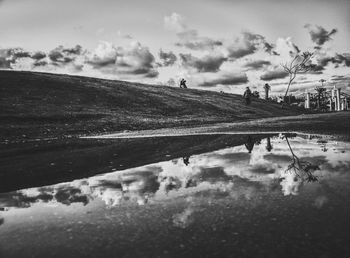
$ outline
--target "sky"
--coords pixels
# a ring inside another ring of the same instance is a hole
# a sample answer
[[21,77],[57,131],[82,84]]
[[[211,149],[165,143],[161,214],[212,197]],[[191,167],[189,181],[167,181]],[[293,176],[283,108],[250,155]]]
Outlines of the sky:
[[280,64],[289,63],[294,56],[309,51],[314,53],[312,61],[315,66],[315,70],[299,75],[290,90],[296,94],[311,90],[320,83],[319,79],[325,79],[327,87],[337,86],[350,93],[350,0],[195,0],[189,1],[145,0],[0,0],[0,69],[26,70],[73,74],[111,79],[116,79],[173,86],[178,87],[179,79],[186,78],[188,87],[210,90],[241,93],[247,85],[262,93],[264,83],[269,83],[273,94],[280,94],[285,90],[288,79]]

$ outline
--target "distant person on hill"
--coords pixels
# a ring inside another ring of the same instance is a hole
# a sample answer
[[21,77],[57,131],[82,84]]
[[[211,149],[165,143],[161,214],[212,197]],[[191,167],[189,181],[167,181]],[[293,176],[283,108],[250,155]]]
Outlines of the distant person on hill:
[[191,157],[187,156],[184,156],[183,159],[184,164],[187,166],[188,166],[190,162],[189,163],[189,158]]
[[180,82],[180,88],[185,88],[186,89],[187,88],[186,83],[186,81],[183,77]]
[[248,88],[250,87],[246,87],[246,89],[243,95],[243,96],[245,100],[245,104],[248,105],[251,103],[251,99],[252,93],[250,89]]

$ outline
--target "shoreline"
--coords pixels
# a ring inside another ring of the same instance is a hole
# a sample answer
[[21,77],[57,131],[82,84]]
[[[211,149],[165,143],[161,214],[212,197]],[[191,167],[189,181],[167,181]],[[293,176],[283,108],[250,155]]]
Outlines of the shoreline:
[[328,135],[337,138],[343,138],[350,139],[350,112],[344,112],[332,113],[312,114],[293,116],[288,116],[256,119],[242,122],[226,123],[221,123],[210,125],[206,125],[187,127],[164,128],[151,130],[139,130],[123,132],[119,132],[104,134],[100,134],[88,136],[81,136],[78,138],[87,139],[100,139],[135,138],[155,137],[178,136],[201,135],[226,134],[245,134],[249,133],[254,134],[283,133],[311,134],[318,135]]

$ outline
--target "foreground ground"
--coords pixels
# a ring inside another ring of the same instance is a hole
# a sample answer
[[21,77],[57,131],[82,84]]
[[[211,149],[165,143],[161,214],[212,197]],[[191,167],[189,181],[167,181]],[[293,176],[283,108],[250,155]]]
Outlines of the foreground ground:
[[183,127],[153,130],[147,130],[109,134],[96,135],[97,138],[110,138],[133,137],[141,137],[175,135],[187,135],[209,133],[242,133],[277,132],[298,132],[316,134],[322,134],[344,139],[350,139],[350,112],[344,111],[345,112],[329,113],[300,115],[296,116],[278,117],[259,119],[241,122],[231,123],[223,123],[198,127]]
[[194,126],[217,123],[245,121],[250,119],[303,114],[302,110],[290,107],[283,109],[276,103],[255,99],[251,106],[244,105],[242,97],[238,95],[191,89],[183,89],[165,86],[148,85],[121,81],[104,80],[94,78],[53,74],[12,71],[0,71],[0,140],[26,139],[60,137],[119,132],[130,130],[156,129],[183,126]]

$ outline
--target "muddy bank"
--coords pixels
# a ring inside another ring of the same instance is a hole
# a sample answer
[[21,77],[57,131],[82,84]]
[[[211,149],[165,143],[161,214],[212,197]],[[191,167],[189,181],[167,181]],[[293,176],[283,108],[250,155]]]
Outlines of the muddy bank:
[[185,127],[169,128],[154,130],[148,130],[132,131],[120,133],[95,135],[92,137],[101,138],[112,138],[135,137],[166,136],[164,135],[186,135],[201,134],[205,133],[209,134],[216,133],[236,133],[283,132],[295,132],[328,135],[335,138],[346,140],[350,139],[350,112],[345,111],[343,112],[316,114],[309,114],[294,116],[257,119],[243,122],[229,123],[223,123],[211,125],[206,125],[195,127]]

